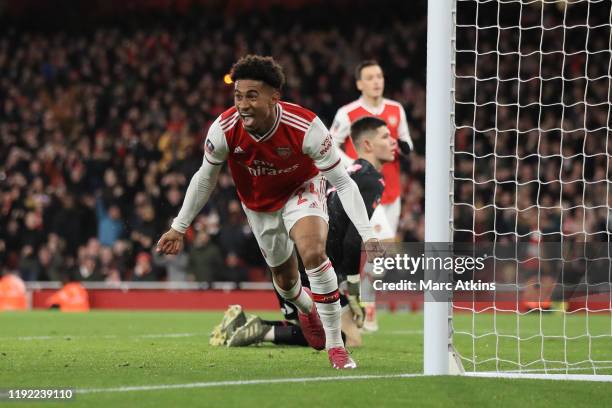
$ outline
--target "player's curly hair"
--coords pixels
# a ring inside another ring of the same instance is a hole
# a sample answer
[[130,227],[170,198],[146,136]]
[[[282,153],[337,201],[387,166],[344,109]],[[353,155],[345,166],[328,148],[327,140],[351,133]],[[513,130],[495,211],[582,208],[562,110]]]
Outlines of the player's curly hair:
[[280,91],[285,83],[285,78],[282,67],[271,57],[250,54],[240,58],[232,67],[230,74],[232,81],[236,81],[242,79],[248,79],[261,81],[275,89]]

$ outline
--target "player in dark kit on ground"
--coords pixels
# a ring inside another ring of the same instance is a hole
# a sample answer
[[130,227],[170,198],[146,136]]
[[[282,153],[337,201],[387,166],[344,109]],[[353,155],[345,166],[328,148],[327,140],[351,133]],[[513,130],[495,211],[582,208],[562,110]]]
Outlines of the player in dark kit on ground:
[[[335,269],[341,290],[342,320],[342,329],[346,346],[361,346],[361,334],[359,328],[363,325],[364,315],[359,299],[362,239],[344,210],[336,192],[331,187],[328,191],[327,202],[329,218],[329,232],[326,251]],[[351,134],[359,157],[347,170],[358,186],[370,218],[379,204],[384,187],[380,170],[383,164],[394,160],[397,145],[384,120],[374,117],[362,117],[351,125]],[[247,318],[239,306],[235,305],[228,310],[223,322],[212,333],[211,344],[218,345],[225,344],[231,347],[246,346],[265,341],[289,345],[308,345],[297,320],[297,312],[295,306],[277,294],[284,320],[280,321],[268,321],[252,315]],[[308,278],[300,261],[301,278],[303,286],[309,286]]]
[[[308,344],[319,350],[326,349],[332,367],[338,369],[356,369],[356,364],[345,350],[341,335],[341,311],[337,281],[333,267],[325,252],[328,229],[325,196],[325,179],[336,187],[343,207],[363,239],[368,258],[382,256],[383,252],[370,224],[363,200],[355,183],[341,164],[339,154],[326,127],[314,113],[300,106],[281,101],[280,94],[284,81],[283,69],[270,57],[250,55],[240,59],[232,68],[231,77],[234,84],[234,106],[221,114],[210,127],[204,145],[204,159],[200,168],[191,179],[181,208],[171,227],[159,240],[156,251],[175,255],[181,249],[185,232],[195,217],[207,202],[214,187],[223,164],[227,162],[245,213],[266,261],[271,271],[275,288],[282,297],[291,301],[298,308],[298,318]],[[302,287],[299,277],[295,247],[304,262],[311,286],[310,290]]]

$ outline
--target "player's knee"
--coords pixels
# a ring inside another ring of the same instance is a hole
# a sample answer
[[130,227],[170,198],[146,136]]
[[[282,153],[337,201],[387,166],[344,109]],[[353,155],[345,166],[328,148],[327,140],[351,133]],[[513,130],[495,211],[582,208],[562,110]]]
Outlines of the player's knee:
[[312,244],[305,247],[301,249],[300,254],[303,262],[306,269],[311,269],[316,268],[326,261],[327,257],[325,251],[325,244]]

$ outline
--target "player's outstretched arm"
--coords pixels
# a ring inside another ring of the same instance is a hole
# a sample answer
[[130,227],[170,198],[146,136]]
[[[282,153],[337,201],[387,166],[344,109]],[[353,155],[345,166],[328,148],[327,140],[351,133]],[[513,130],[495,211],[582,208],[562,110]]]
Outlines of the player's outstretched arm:
[[195,173],[190,182],[181,208],[178,215],[174,220],[169,230],[163,234],[158,243],[156,249],[157,252],[168,254],[176,254],[181,250],[183,242],[183,235],[195,217],[201,210],[208,200],[216,184],[221,165],[214,165],[210,163],[205,159],[199,170]]
[[210,126],[205,143],[205,151],[202,165],[192,178],[190,182],[182,205],[178,215],[174,220],[169,231],[162,235],[156,247],[157,252],[169,254],[176,254],[181,250],[183,242],[183,235],[196,216],[201,210],[208,200],[216,184],[220,170],[227,157],[228,151],[226,140],[220,125],[220,117]]

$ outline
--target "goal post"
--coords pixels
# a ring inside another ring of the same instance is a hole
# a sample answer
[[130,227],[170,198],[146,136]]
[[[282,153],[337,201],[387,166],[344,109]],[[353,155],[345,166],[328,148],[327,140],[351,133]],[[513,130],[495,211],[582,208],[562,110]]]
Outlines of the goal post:
[[[451,86],[452,73],[451,62],[453,27],[451,15],[454,0],[429,0],[428,5],[427,30],[426,117],[426,160],[425,183],[425,242],[451,242],[451,186],[450,169],[452,157],[451,152],[452,120],[451,115],[452,109]],[[450,343],[449,330],[450,304],[429,298],[430,294],[425,292],[424,315],[424,375],[443,375],[449,373],[448,351]],[[425,279],[433,279],[432,275],[435,271],[425,271]]]
[[[426,243],[469,243],[475,247],[490,245],[486,275],[498,288],[486,299],[476,290],[445,302],[424,295],[424,374],[441,375],[465,372],[471,375],[548,378],[612,380],[612,38],[612,2],[608,0],[428,0],[427,40],[425,238]],[[425,271],[424,279],[435,279],[432,271]],[[501,253],[496,248],[509,244]]]

